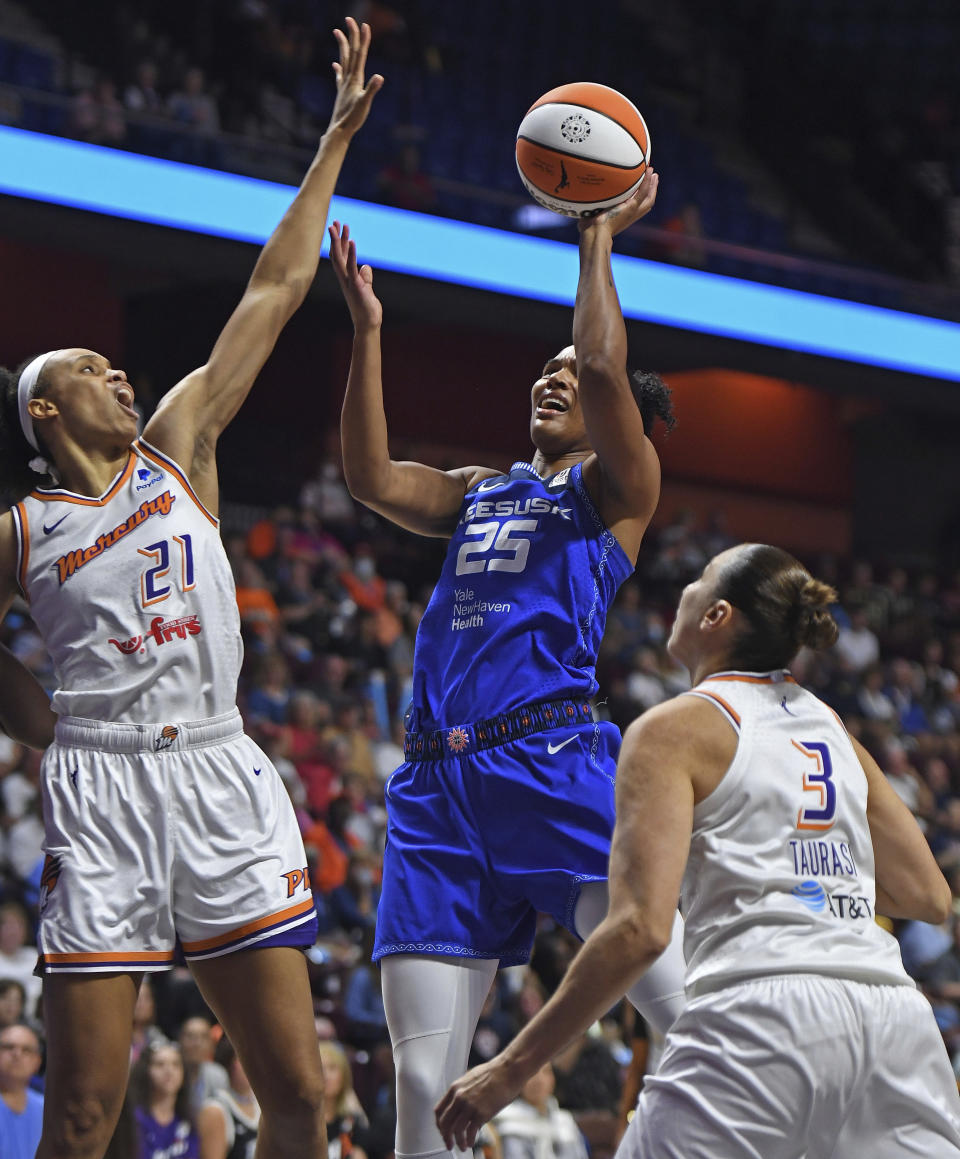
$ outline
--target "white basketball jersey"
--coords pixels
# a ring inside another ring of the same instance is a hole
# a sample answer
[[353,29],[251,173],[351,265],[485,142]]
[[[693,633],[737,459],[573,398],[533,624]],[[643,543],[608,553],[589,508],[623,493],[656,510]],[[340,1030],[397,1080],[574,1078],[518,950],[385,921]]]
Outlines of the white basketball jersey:
[[903,968],[897,941],[875,922],[875,873],[873,848],[866,815],[867,778],[841,721],[829,707],[797,684],[787,671],[766,674],[725,672],[710,677],[688,693],[708,700],[723,713],[740,737],[735,757],[716,789],[695,808],[691,847],[682,889],[688,992],[695,994],[751,976],[804,972],[886,984],[913,984]]
[[142,440],[135,441],[123,469],[100,498],[89,498],[60,489],[36,490],[13,509],[19,541],[19,579],[33,617],[51,655],[58,682],[51,705],[58,715],[132,724],[173,720],[198,721],[233,709],[242,654],[234,581],[220,538],[217,520],[203,507],[178,465]]

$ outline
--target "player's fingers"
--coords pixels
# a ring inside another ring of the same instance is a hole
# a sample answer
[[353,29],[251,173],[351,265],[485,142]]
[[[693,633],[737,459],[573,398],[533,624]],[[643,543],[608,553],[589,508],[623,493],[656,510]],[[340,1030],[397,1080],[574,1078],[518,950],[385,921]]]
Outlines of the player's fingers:
[[372,267],[368,264],[364,264],[360,269],[360,275],[363,280],[368,286],[372,286],[373,280],[373,272]]
[[371,30],[369,25],[365,21],[361,26],[355,52],[355,60],[351,62],[354,66],[354,72],[362,81],[371,40]]
[[339,51],[339,64],[334,67],[340,69],[349,61],[349,45],[346,37],[341,29],[335,28],[333,32]]
[[360,49],[361,35],[360,28],[356,20],[350,16],[346,16],[345,21],[347,28],[347,37],[349,52],[349,65],[355,68],[355,63]]

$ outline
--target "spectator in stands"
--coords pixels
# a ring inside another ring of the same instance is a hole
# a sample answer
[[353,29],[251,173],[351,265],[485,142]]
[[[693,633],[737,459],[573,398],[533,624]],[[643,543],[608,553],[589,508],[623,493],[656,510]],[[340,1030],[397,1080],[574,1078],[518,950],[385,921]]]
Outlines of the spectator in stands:
[[131,1062],[135,1063],[152,1047],[164,1042],[165,1038],[156,1024],[156,1006],[150,974],[145,974],[141,982],[134,1009],[133,1020],[133,1030],[131,1044]]
[[187,69],[184,74],[181,86],[168,98],[167,110],[172,119],[179,122],[201,136],[212,137],[219,133],[220,127],[219,111],[215,97],[207,90],[205,74],[201,68],[195,66]]
[[245,719],[249,727],[258,729],[264,734],[275,734],[278,728],[286,722],[293,690],[289,666],[283,656],[274,652],[262,656],[259,660],[253,686],[247,695],[245,705]]
[[236,585],[236,593],[242,628],[251,630],[256,636],[267,638],[278,625],[280,618],[279,609],[268,587],[261,569],[251,560],[244,558],[239,563]]
[[153,60],[146,59],[139,62],[136,68],[134,79],[124,90],[123,101],[126,108],[132,113],[162,116],[166,113],[165,103],[157,87],[158,75],[157,66]]
[[883,690],[885,677],[882,666],[875,663],[862,673],[860,687],[856,695],[857,707],[861,715],[868,719],[888,724],[895,722],[898,713],[893,702]]
[[661,674],[659,654],[652,648],[640,648],[634,659],[634,667],[627,679],[627,693],[636,706],[639,713],[667,699],[667,691]]
[[436,189],[432,181],[422,168],[419,145],[413,140],[407,140],[400,145],[391,161],[377,174],[377,200],[396,207],[419,212],[431,212],[436,208],[438,199]]
[[200,1159],[252,1159],[259,1129],[260,1109],[246,1075],[233,1047],[225,1035],[216,1046],[216,1064],[228,1077],[227,1085],[219,1089],[201,1104],[197,1116],[197,1129],[200,1145]]
[[39,1070],[42,1058],[42,1047],[38,1034],[25,1024],[14,1024],[0,1030],[0,1155],[5,1159],[34,1159],[42,1131],[43,1097],[30,1088],[30,1083]]
[[877,663],[880,653],[879,641],[875,633],[869,626],[867,610],[861,605],[850,610],[850,626],[841,628],[834,649],[835,653],[849,664],[853,672],[859,674]]
[[0,978],[12,979],[20,983],[26,993],[26,1015],[34,1015],[41,988],[39,980],[34,975],[38,954],[32,938],[30,923],[25,909],[17,902],[9,901],[0,905]]
[[351,1065],[341,1045],[331,1042],[320,1042],[319,1047],[324,1070],[325,1090],[325,1105],[329,1152],[329,1159],[366,1159],[365,1153],[354,1141],[354,1135],[367,1126],[367,1119],[354,1091]]
[[26,992],[22,983],[16,979],[5,977],[0,977],[0,1030],[24,1020],[26,1001]]
[[80,90],[73,99],[71,110],[71,134],[92,144],[117,145],[124,141],[127,131],[124,107],[117,95],[113,79],[101,75],[92,86]]
[[128,1095],[137,1124],[140,1148],[139,1159],[167,1159],[174,1155],[179,1159],[199,1159],[199,1142],[193,1122],[193,1116],[180,1048],[173,1043],[159,1042],[146,1047],[131,1069]]
[[554,1095],[556,1081],[552,1065],[548,1063],[524,1083],[519,1097],[495,1116],[494,1125],[500,1139],[503,1159],[587,1159],[587,1150],[584,1139],[572,1114],[568,1111],[561,1109]]
[[228,1074],[223,1065],[215,1060],[216,1041],[211,1022],[202,1016],[192,1016],[183,1022],[178,1035],[178,1041],[184,1068],[191,1106],[198,1109],[219,1091],[226,1089],[229,1084]]

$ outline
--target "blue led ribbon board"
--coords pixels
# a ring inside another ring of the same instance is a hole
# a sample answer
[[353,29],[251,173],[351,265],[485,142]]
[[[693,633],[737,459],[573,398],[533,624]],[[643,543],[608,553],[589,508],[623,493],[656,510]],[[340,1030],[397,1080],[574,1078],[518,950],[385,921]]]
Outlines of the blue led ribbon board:
[[[638,259],[614,255],[614,270],[624,314],[633,319],[960,382],[960,324]],[[293,187],[0,126],[0,193],[257,244],[266,240],[292,199]],[[335,196],[330,217],[349,223],[362,261],[382,269],[528,298],[573,305],[578,268],[576,246]]]

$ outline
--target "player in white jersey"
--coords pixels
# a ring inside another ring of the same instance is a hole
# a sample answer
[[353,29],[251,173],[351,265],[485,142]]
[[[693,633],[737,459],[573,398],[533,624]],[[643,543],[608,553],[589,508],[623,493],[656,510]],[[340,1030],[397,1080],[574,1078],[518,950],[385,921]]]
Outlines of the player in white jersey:
[[[382,78],[364,79],[370,29],[348,18],[346,33],[338,30],[337,99],[318,153],[289,209],[261,253],[245,293],[204,364],[166,394],[138,440],[133,388],[105,357],[80,347],[40,355],[0,383],[0,459],[8,488],[33,473],[12,511],[0,516],[0,611],[6,611],[19,583],[54,661],[56,732],[43,766],[46,859],[41,890],[40,946],[48,1043],[44,1132],[38,1159],[95,1159],[105,1153],[126,1087],[134,1005],[143,972],[170,968],[178,940],[204,995],[236,1046],[263,1112],[258,1154],[276,1159],[326,1155],[322,1073],[303,947],[314,942],[316,922],[302,841],[282,782],[262,752],[244,735],[234,699],[242,652],[234,584],[218,531],[216,441],[245,398],[287,320],[302,302],[316,272],[330,199],[351,138],[363,123]],[[28,700],[25,739],[48,739],[35,697]],[[5,668],[0,664],[0,719],[15,714]]]
[[847,732],[831,709],[796,684],[786,668],[801,647],[831,646],[838,631],[828,609],[836,594],[780,549],[750,543],[723,552],[683,594],[669,642],[670,652],[691,671],[693,690],[649,711],[626,732],[618,768],[616,829],[610,858],[610,914],[585,943],[553,998],[500,1056],[455,1082],[437,1108],[437,1122],[448,1144],[469,1145],[477,1130],[538,1067],[605,1012],[659,954],[669,937],[678,896],[684,909],[688,1005],[668,1033],[660,1069],[648,1079],[617,1156],[624,1159],[888,1159],[910,1155],[939,1159],[960,1158],[960,1096],[929,1004],[903,969],[896,941],[874,921],[875,913],[941,923],[951,911],[951,892],[914,820],[868,754]]

